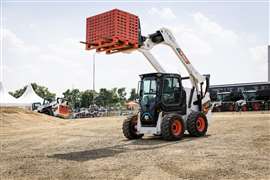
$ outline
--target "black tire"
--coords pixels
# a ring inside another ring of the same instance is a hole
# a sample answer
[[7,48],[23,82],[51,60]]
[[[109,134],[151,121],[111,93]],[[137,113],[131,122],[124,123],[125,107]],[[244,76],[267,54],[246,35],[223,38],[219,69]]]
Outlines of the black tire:
[[52,116],[54,116],[54,114],[52,110],[50,109],[46,109],[42,112],[45,114]]
[[137,128],[136,130],[137,120],[137,115],[133,115],[135,116],[131,116],[124,120],[122,127],[122,129],[124,136],[128,139],[138,139],[142,138],[144,134],[137,134]]
[[197,137],[204,136],[206,134],[208,127],[208,122],[206,116],[201,112],[191,112],[188,117],[187,122],[187,129],[190,135]]
[[183,137],[185,130],[184,124],[181,116],[176,114],[168,114],[164,116],[161,125],[161,130],[162,138],[166,140],[179,140]]

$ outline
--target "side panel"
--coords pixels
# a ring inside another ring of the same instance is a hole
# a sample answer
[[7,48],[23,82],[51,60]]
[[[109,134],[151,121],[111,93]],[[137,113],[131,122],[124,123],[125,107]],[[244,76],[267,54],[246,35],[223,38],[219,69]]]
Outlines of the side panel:
[[[203,107],[205,107],[210,106],[207,108],[209,108],[206,114],[206,116],[209,124],[211,122],[212,110],[213,106],[211,106],[210,96],[211,95],[207,92],[205,96],[202,100]],[[191,98],[191,105],[190,109],[187,105],[187,116],[189,115],[191,111],[197,111],[199,110],[198,106],[193,104],[193,102],[197,101],[197,98],[195,90]],[[192,93],[191,92],[191,88],[185,88],[187,96],[186,99],[187,97],[187,104],[189,101],[189,99]]]

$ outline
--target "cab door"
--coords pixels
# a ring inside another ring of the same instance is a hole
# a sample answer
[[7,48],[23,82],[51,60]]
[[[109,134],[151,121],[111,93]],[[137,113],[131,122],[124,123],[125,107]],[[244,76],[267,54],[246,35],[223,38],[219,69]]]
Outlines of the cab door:
[[163,109],[166,111],[181,111],[181,114],[185,114],[186,102],[186,97],[184,88],[182,87],[181,80],[180,76],[165,76],[163,77],[162,90],[161,100],[163,107]]

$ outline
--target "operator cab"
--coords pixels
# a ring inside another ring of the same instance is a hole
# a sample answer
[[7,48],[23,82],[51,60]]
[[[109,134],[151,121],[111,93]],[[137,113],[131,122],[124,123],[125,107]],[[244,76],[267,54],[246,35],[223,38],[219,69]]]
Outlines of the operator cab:
[[140,108],[141,106],[140,113],[141,117],[140,118],[142,126],[146,126],[155,127],[158,120],[159,112],[163,111],[166,115],[166,112],[174,112],[180,115],[186,115],[186,93],[181,81],[181,77],[179,74],[163,73],[152,73],[150,74],[144,74],[140,75],[141,79],[140,84],[139,98]]

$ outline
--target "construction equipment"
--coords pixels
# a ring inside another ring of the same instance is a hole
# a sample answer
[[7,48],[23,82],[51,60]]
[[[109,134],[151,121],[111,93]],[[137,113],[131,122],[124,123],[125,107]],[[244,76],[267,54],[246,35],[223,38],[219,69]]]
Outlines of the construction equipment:
[[[208,90],[210,75],[201,75],[192,65],[178,44],[171,31],[165,28],[161,28],[154,33],[147,36],[141,36],[139,17],[116,9],[110,11],[87,19],[87,38],[85,43],[87,50],[96,49],[97,53],[105,51],[108,54],[122,52],[131,52],[136,50],[142,53],[157,72],[153,73],[140,75],[141,81],[140,80],[139,100],[140,108],[139,113],[128,118],[123,123],[123,133],[126,138],[131,139],[139,139],[145,134],[159,135],[168,140],[177,140],[182,138],[186,129],[191,136],[204,136],[207,131],[212,109]],[[151,53],[150,50],[154,47],[161,44],[166,45],[170,47],[184,66],[190,77],[183,77],[179,74],[167,73]],[[184,88],[182,84],[182,80],[190,80],[193,88]],[[89,28],[89,21],[94,24],[96,25]],[[97,29],[103,29],[103,32],[98,32]],[[117,23],[120,18],[121,24]],[[122,31],[125,35],[120,36]],[[107,24],[105,22],[114,22]],[[112,28],[110,30],[107,26]]]
[[72,111],[69,105],[67,100],[63,98],[57,98],[57,100],[50,103],[45,103],[37,108],[37,110],[39,113],[43,113],[48,115],[53,116],[64,118],[70,118],[71,116]]
[[213,112],[235,111],[252,111],[269,110],[270,106],[270,90],[268,89],[265,89],[261,90],[245,90],[241,91],[225,92],[220,92],[212,96],[213,106]]
[[243,100],[245,103],[245,105],[241,107],[243,111],[248,111],[246,110],[252,111],[269,110],[270,100],[270,89],[265,89],[261,90],[250,90],[244,91],[242,92],[243,96]]
[[240,106],[244,105],[244,102],[240,101],[243,99],[243,96],[241,92],[219,92],[221,93],[217,93],[215,98],[213,98],[212,100],[214,99],[213,106],[213,112],[233,111],[237,110],[238,106],[240,105]]

